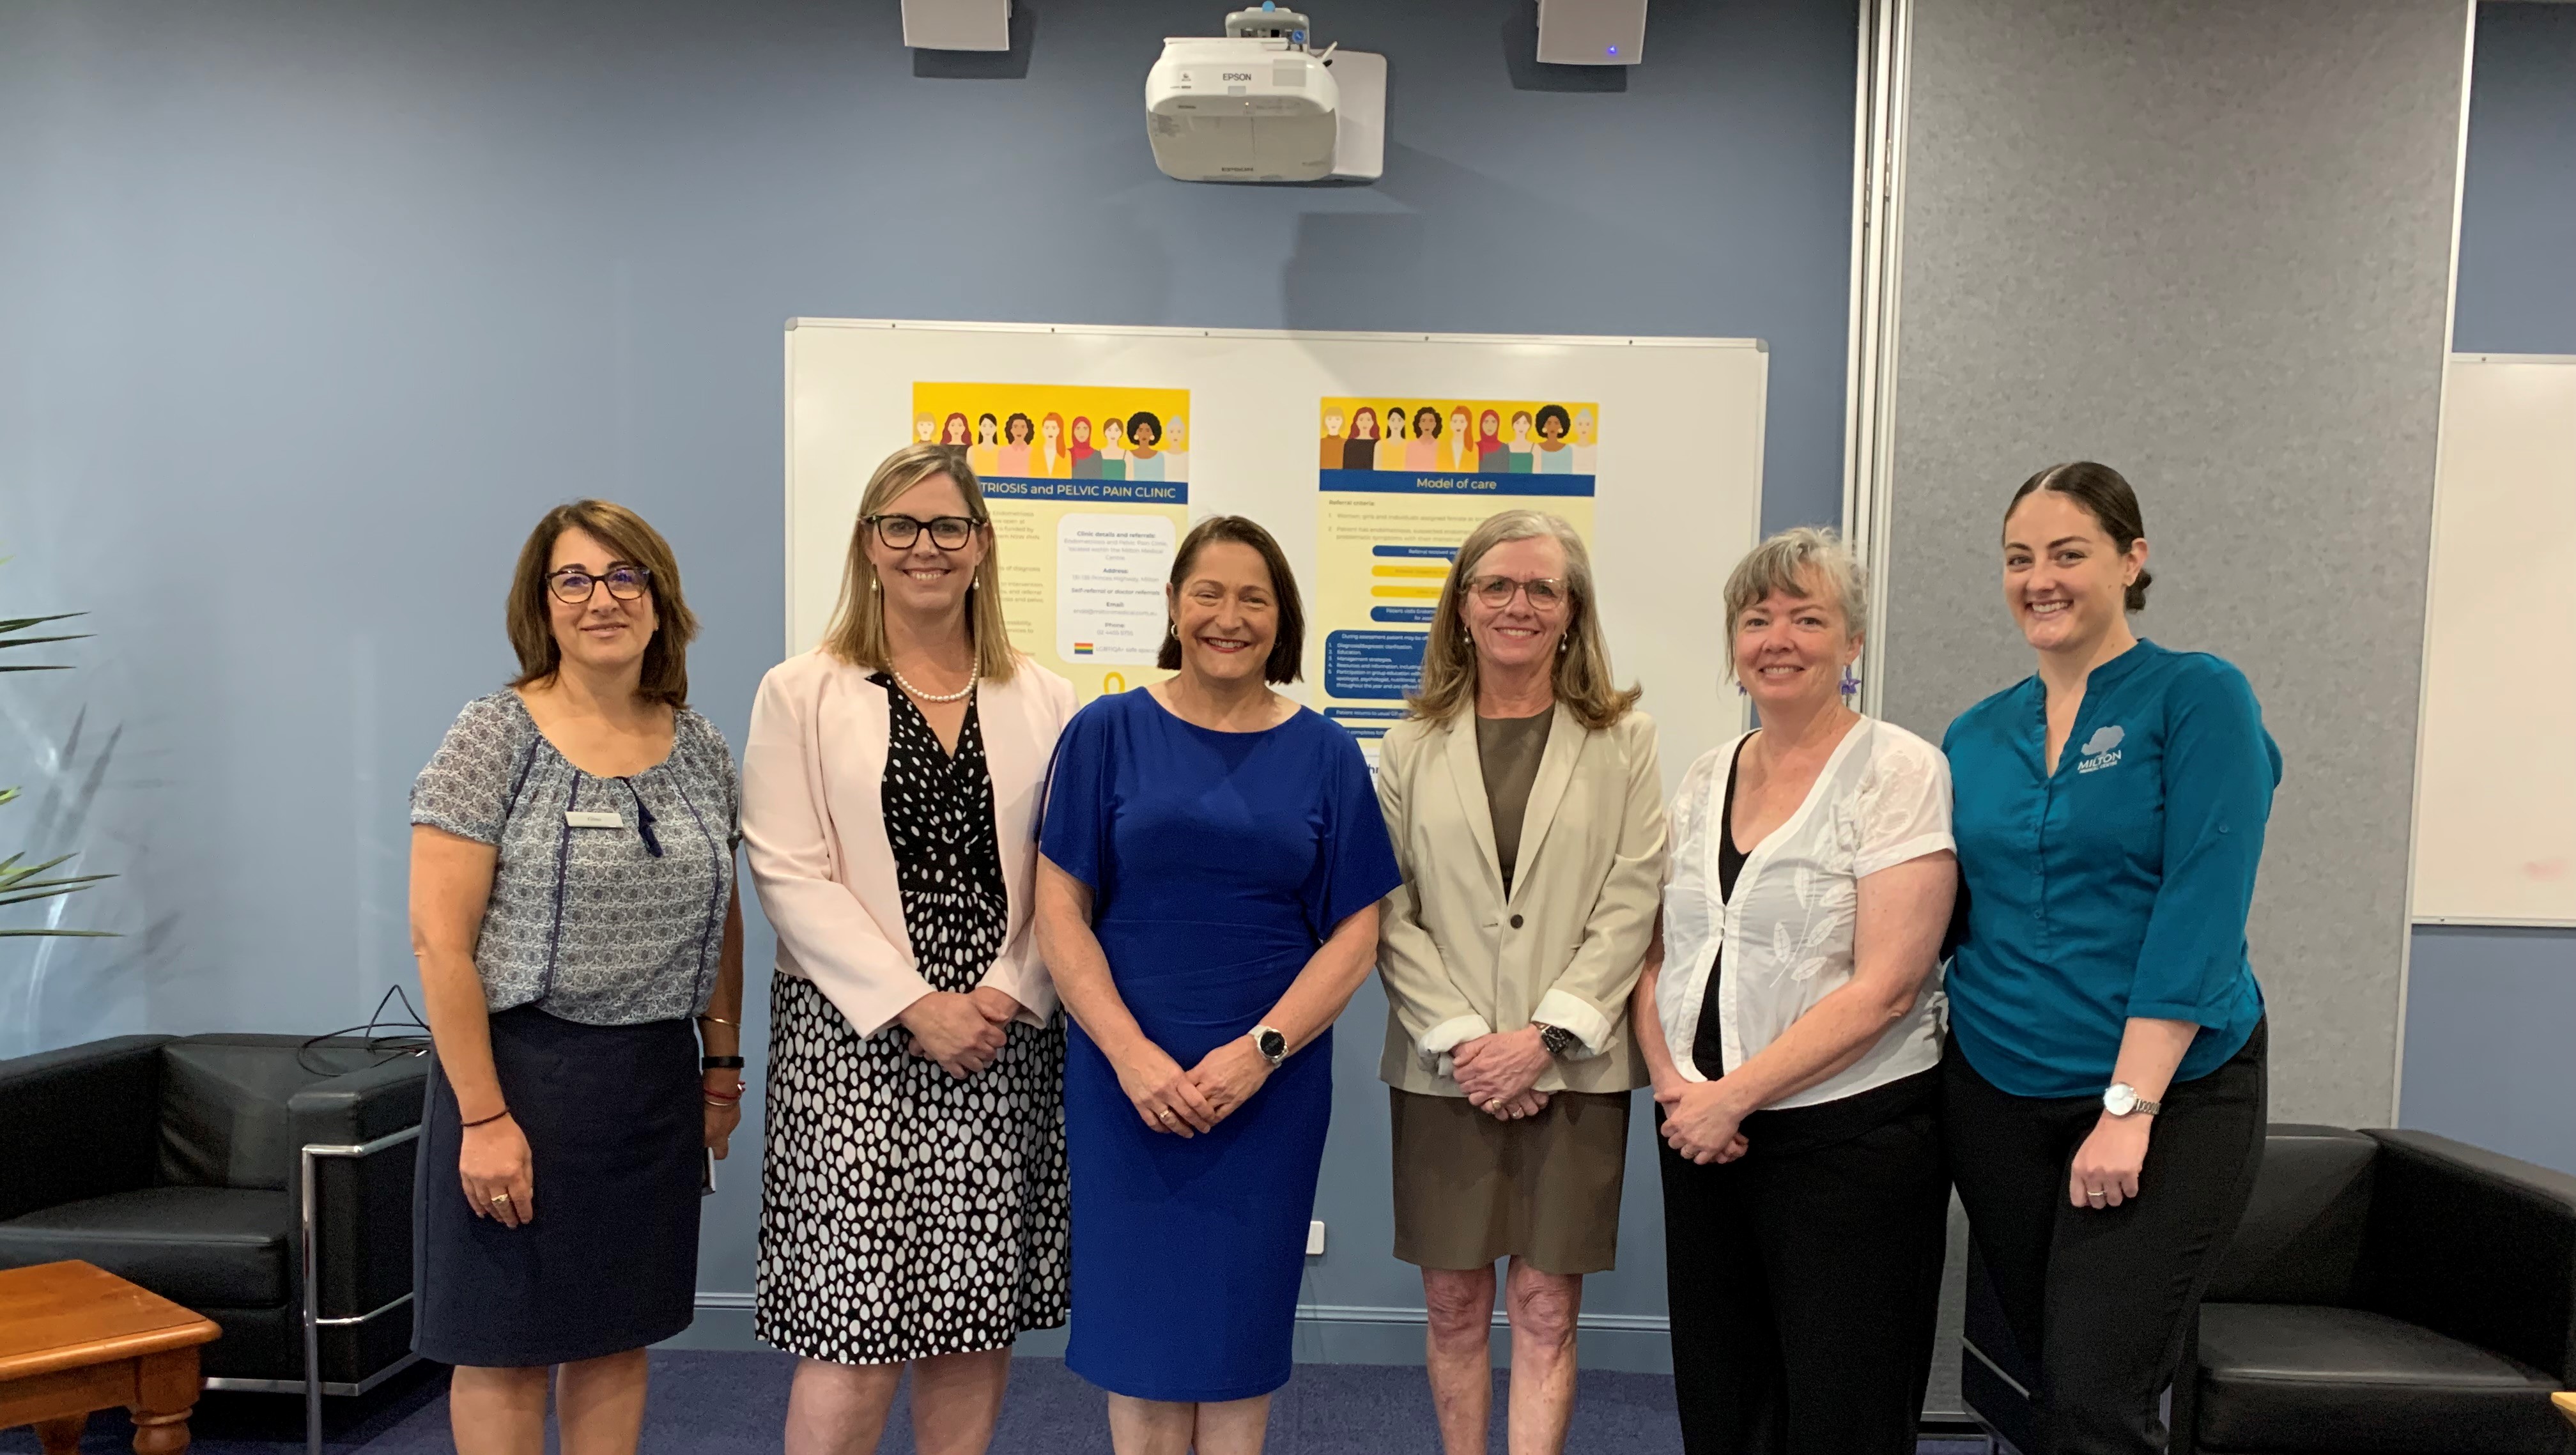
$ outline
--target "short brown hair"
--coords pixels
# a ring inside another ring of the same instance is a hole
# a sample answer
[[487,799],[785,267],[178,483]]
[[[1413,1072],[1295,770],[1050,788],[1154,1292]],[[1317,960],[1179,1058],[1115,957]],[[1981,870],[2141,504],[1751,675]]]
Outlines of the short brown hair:
[[1563,517],[1526,508],[1500,512],[1474,527],[1462,544],[1438,597],[1425,650],[1419,687],[1406,701],[1413,716],[1444,724],[1473,707],[1478,684],[1477,656],[1463,619],[1463,595],[1467,578],[1493,548],[1518,539],[1555,539],[1564,554],[1569,609],[1551,679],[1551,692],[1587,730],[1605,729],[1621,721],[1643,695],[1640,687],[1619,688],[1614,684],[1606,640],[1599,624],[1587,547],[1578,532]]
[[970,585],[966,623],[976,651],[976,677],[997,683],[1012,678],[1019,658],[1010,640],[998,588],[998,542],[991,534],[989,512],[978,480],[960,447],[916,443],[896,450],[878,466],[863,493],[847,553],[838,599],[822,644],[826,651],[853,665],[882,671],[891,667],[884,623],[884,605],[880,582],[866,548],[870,520],[919,484],[941,475],[951,477],[978,529],[986,533],[986,551]]
[[[2041,490],[2062,494],[2084,506],[2120,552],[2125,552],[2144,535],[2142,514],[2135,492],[2125,478],[2112,467],[2089,460],[2054,465],[2031,476],[2016,492],[2007,507],[2005,522],[2026,496]],[[2127,586],[2124,601],[2127,612],[2144,610],[2153,573],[2142,568],[2136,580]]]
[[552,678],[559,669],[562,651],[552,628],[548,578],[554,546],[566,529],[579,528],[609,548],[614,558],[645,569],[647,594],[657,614],[657,627],[645,650],[637,692],[646,699],[681,708],[687,701],[686,647],[697,633],[697,621],[684,602],[675,556],[664,537],[632,510],[616,503],[587,498],[555,507],[539,520],[520,552],[505,610],[506,629],[522,670],[509,685],[523,687]]
[[[1277,599],[1278,625],[1273,647],[1265,663],[1265,680],[1273,684],[1300,681],[1305,624],[1300,595],[1289,561],[1270,533],[1247,517],[1217,514],[1200,522],[1182,539],[1169,578],[1169,588],[1176,597],[1201,551],[1210,543],[1223,541],[1247,545],[1263,558]],[[1182,649],[1176,634],[1168,631],[1155,663],[1159,669],[1177,670],[1182,664]]]

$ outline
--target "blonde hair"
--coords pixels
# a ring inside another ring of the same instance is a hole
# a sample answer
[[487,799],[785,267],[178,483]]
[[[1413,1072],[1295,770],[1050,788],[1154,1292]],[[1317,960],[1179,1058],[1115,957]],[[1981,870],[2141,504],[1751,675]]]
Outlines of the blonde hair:
[[1442,587],[1425,650],[1420,686],[1407,700],[1413,716],[1444,723],[1472,708],[1478,684],[1476,651],[1463,623],[1463,584],[1492,549],[1511,540],[1552,538],[1563,548],[1569,609],[1552,677],[1552,693],[1588,731],[1615,726],[1643,696],[1639,687],[1614,687],[1609,656],[1599,624],[1587,547],[1568,521],[1553,514],[1519,508],[1499,513],[1479,524],[1466,538]]
[[637,693],[647,700],[682,708],[687,702],[686,648],[697,632],[697,621],[683,599],[675,556],[664,537],[632,510],[611,502],[587,498],[552,508],[540,521],[525,542],[516,565],[505,614],[506,629],[522,671],[509,685],[521,688],[554,677],[560,669],[561,647],[552,627],[550,574],[552,553],[563,531],[578,527],[610,549],[613,558],[642,568],[658,625],[643,654]]
[[1833,600],[1845,618],[1845,636],[1854,641],[1865,639],[1868,625],[1866,580],[1855,554],[1831,527],[1799,526],[1780,531],[1760,542],[1737,563],[1727,579],[1723,592],[1730,672],[1734,666],[1734,633],[1745,611],[1779,592],[1799,599],[1815,599],[1820,595]]
[[943,474],[954,481],[987,547],[969,588],[966,614],[968,631],[976,651],[976,677],[993,682],[1008,681],[1015,673],[1019,656],[1010,641],[998,592],[998,552],[980,483],[957,446],[914,443],[897,450],[878,466],[864,491],[850,541],[837,602],[822,643],[825,650],[853,665],[879,670],[890,668],[881,584],[867,550],[871,519],[916,486]]

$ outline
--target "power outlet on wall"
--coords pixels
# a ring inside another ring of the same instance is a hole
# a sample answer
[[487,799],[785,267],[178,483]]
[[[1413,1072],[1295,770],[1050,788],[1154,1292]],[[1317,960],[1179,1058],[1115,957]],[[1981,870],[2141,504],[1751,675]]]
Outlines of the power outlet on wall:
[[1321,1256],[1325,1250],[1325,1223],[1319,1220],[1310,1222],[1305,1251],[1307,1256]]

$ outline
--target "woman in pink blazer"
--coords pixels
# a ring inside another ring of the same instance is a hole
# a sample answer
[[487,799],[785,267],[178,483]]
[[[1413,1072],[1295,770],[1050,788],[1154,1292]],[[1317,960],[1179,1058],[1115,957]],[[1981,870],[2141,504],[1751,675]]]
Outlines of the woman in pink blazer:
[[759,689],[745,755],[743,832],[762,907],[777,934],[756,1313],[760,1337],[799,1356],[784,1436],[788,1455],[875,1449],[906,1364],[918,1447],[981,1452],[990,1440],[1016,1335],[1067,1319],[1069,1210],[1061,1096],[1065,1035],[1029,923],[1037,814],[1056,737],[1076,706],[1072,686],[1011,648],[998,599],[994,536],[977,479],[953,449],[913,444],[886,459],[864,493],[836,613],[822,646],[770,670]]

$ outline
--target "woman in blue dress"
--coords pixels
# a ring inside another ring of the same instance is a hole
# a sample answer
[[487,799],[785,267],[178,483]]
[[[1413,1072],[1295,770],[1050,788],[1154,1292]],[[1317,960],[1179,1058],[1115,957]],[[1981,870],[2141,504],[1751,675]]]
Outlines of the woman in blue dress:
[[1331,1104],[1331,1025],[1375,961],[1379,901],[1402,882],[1365,761],[1350,734],[1269,687],[1299,678],[1304,623],[1296,585],[1277,543],[1255,522],[1221,515],[1202,522],[1181,543],[1166,591],[1171,625],[1158,662],[1176,677],[1093,702],[1073,718],[1060,742],[1041,839],[1036,915],[1042,951],[1071,1020],[1064,1085],[1073,1210],[1071,1368],[1108,1391],[1112,1441],[1119,1455],[1251,1455],[1262,1448],[1270,1395],[1289,1378],[1294,1307]]

